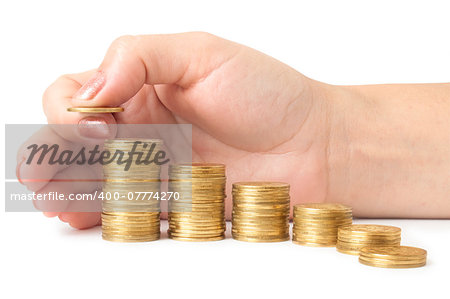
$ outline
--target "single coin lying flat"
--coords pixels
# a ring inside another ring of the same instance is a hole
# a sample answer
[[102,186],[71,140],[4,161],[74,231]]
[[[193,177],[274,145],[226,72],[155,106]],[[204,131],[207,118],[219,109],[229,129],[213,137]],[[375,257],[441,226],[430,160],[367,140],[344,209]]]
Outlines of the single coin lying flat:
[[404,246],[378,246],[372,247],[365,247],[360,250],[359,262],[366,265],[370,266],[388,268],[414,268],[426,265],[427,251],[423,249],[414,247]]
[[69,112],[89,113],[112,113],[123,112],[125,108],[121,107],[70,107],[66,109]]

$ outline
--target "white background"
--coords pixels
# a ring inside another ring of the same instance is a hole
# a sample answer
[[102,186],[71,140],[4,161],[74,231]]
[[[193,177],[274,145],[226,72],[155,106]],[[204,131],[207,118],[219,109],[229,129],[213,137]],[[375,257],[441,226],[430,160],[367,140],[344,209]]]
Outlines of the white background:
[[[450,77],[450,6],[448,1],[319,1],[149,1],[1,1],[0,8],[0,71],[1,123],[46,123],[41,106],[41,94],[60,74],[78,72],[97,67],[110,43],[118,36],[126,34],[167,33],[199,30],[206,31],[260,50],[292,66],[309,77],[332,84],[355,84],[413,82],[448,82]],[[421,269],[390,270],[367,267],[359,264],[355,257],[339,254],[332,248],[312,248],[297,246],[287,242],[275,244],[250,244],[229,239],[212,243],[184,243],[165,239],[157,242],[141,244],[118,244],[102,241],[99,228],[77,232],[55,219],[47,219],[38,213],[0,213],[0,250],[0,297],[20,298],[47,297],[86,298],[118,296],[140,296],[199,297],[277,298],[321,296],[391,298],[395,296],[448,298],[448,279],[450,271],[450,220],[362,220],[358,222],[392,224],[402,226],[404,244],[422,247],[429,251],[429,265]],[[4,128],[2,124],[0,140],[4,141]]]

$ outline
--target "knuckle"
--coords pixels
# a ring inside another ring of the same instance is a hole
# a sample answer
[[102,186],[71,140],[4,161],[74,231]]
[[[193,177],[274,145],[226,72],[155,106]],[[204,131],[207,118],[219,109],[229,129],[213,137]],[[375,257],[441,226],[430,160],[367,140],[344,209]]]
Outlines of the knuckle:
[[42,98],[42,100],[43,104],[44,104],[49,101],[50,98],[51,100],[51,96],[54,90],[60,83],[65,81],[68,80],[69,76],[70,75],[65,74],[60,76],[52,83],[52,84],[47,87],[43,93]]
[[220,38],[210,33],[206,32],[194,32],[192,37],[195,42],[195,43],[199,49],[203,50],[207,50],[216,49],[220,48],[223,42],[224,41]]
[[208,32],[200,31],[196,32],[192,32],[193,36],[198,40],[204,42],[211,42],[216,40],[217,38],[216,36]]
[[115,39],[112,43],[110,49],[111,49],[116,52],[120,52],[127,51],[134,49],[136,45],[137,40],[135,36],[129,35],[124,35]]

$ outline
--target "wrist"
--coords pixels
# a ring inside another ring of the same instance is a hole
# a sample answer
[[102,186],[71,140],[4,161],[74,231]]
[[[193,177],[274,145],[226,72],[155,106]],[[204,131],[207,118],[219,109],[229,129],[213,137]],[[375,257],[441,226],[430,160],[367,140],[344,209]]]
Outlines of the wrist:
[[448,111],[450,111],[450,98],[447,84],[435,85],[422,84],[416,85],[333,86],[328,87],[327,100],[330,106],[328,160],[328,193],[327,200],[345,203],[353,206],[356,217],[449,217],[450,209],[449,199],[450,143]]
[[350,187],[350,180],[349,165],[351,156],[350,154],[351,150],[350,141],[353,129],[352,126],[355,125],[356,119],[354,119],[355,109],[356,94],[352,90],[342,86],[326,85],[323,87],[324,95],[324,99],[326,100],[328,108],[327,126],[327,147],[326,151],[327,163],[327,195],[325,201],[330,202],[337,202],[353,206],[354,204],[351,199],[349,187]]

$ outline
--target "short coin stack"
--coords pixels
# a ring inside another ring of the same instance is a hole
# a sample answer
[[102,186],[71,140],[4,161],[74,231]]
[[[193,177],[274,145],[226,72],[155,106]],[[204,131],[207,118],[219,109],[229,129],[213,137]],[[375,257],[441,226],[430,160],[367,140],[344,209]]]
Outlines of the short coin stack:
[[381,246],[376,247],[365,247],[360,250],[359,262],[366,265],[378,267],[391,268],[412,268],[424,266],[426,264],[427,254],[426,250],[414,247],[402,246]]
[[293,242],[297,244],[302,245],[321,247],[331,247],[336,246],[338,230],[338,226],[352,225],[352,211],[351,207],[342,204],[326,203],[310,203],[308,204],[300,204],[294,206],[293,215]]
[[225,186],[226,182],[225,165],[221,164],[207,163],[195,163],[191,164],[185,164],[171,165],[169,168],[169,191],[179,195],[179,199],[169,201],[169,223],[168,236],[173,239],[183,241],[210,241],[221,240],[225,238],[226,223],[225,220]]
[[401,237],[401,229],[397,227],[381,225],[361,224],[354,224],[347,226],[342,226],[338,228],[338,238],[336,247],[338,252],[349,254],[358,255],[361,248],[368,246],[395,246],[400,245]]
[[277,242],[289,240],[289,215],[290,207],[289,184],[274,182],[242,182],[233,184],[232,236],[237,240],[253,242]]
[[[103,168],[104,178],[102,210],[102,236],[104,240],[123,242],[141,242],[157,240],[160,236],[160,209],[159,202],[154,196],[160,192],[160,166],[154,163],[137,163],[138,155],[130,153],[134,148],[135,152],[141,152],[145,155],[149,152],[149,148],[154,147],[153,153],[157,152],[162,146],[162,140],[144,139],[133,139],[123,138],[119,139],[106,140],[104,147],[112,156],[118,152],[118,158],[110,163],[104,164]],[[120,155],[123,162],[130,158],[130,168],[126,170],[126,164],[118,163]],[[153,159],[154,154],[150,154],[149,159]]]

